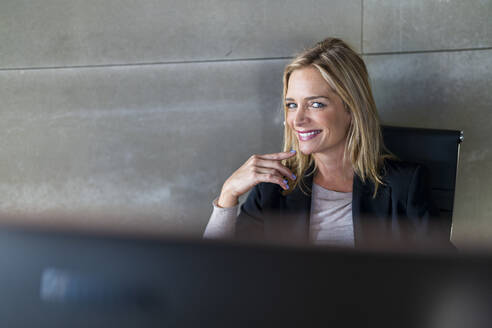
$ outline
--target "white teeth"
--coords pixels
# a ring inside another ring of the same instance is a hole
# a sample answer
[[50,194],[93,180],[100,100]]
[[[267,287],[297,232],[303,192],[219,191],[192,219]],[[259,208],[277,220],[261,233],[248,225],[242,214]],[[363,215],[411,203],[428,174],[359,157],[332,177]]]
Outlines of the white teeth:
[[314,135],[320,133],[320,131],[311,131],[313,132],[305,133],[299,133],[301,137],[306,137]]

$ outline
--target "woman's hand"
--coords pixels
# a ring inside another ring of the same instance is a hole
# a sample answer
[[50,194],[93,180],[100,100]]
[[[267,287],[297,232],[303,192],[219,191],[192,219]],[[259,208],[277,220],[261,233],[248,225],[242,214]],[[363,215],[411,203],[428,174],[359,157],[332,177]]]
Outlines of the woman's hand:
[[253,155],[237,170],[225,181],[218,201],[218,205],[223,208],[236,206],[238,202],[238,198],[256,185],[262,182],[266,182],[275,183],[281,186],[285,190],[289,189],[287,178],[292,180],[296,178],[294,174],[287,168],[281,164],[281,161],[289,158],[295,155],[295,151],[258,155]]

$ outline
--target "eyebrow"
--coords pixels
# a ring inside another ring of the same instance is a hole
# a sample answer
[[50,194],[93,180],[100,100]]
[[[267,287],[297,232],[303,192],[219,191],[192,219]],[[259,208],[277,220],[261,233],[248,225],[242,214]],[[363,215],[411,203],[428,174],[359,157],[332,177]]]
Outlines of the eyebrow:
[[[323,98],[330,99],[329,97],[325,96],[312,96],[304,98],[306,100],[311,100],[319,98]],[[285,98],[286,101],[294,101],[294,99],[292,98]]]

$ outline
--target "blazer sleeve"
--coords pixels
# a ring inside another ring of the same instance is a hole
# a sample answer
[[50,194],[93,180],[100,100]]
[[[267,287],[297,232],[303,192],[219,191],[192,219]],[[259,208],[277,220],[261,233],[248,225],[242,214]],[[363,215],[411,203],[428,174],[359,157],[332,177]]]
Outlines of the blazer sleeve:
[[439,215],[432,201],[429,180],[429,175],[427,169],[419,164],[414,171],[409,185],[406,210],[407,208],[407,215],[411,220],[419,221],[422,227],[427,227],[431,217],[438,217]]
[[248,240],[260,240],[264,238],[264,221],[262,213],[262,198],[261,183],[252,188],[244,204],[241,206],[239,215],[236,222],[235,232],[235,236],[237,239]]
[[456,249],[449,240],[449,236],[446,227],[446,223],[439,216],[439,211],[432,198],[429,175],[428,169],[421,165],[418,165],[413,173],[408,191],[407,206],[407,215],[410,220],[417,223],[418,230],[417,233],[427,243],[435,246]]

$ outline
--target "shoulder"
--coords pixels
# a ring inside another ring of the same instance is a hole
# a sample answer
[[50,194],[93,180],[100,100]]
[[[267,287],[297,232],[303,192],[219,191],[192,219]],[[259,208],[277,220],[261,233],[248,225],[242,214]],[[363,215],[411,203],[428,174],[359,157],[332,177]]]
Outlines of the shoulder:
[[410,183],[414,179],[416,175],[420,175],[426,173],[426,168],[421,164],[403,161],[388,159],[386,159],[382,168],[382,173],[383,181],[391,185],[405,183],[405,182]]
[[383,182],[391,188],[397,194],[407,195],[410,193],[421,192],[429,188],[429,174],[427,168],[421,164],[403,161],[393,160],[385,160],[383,171]]

